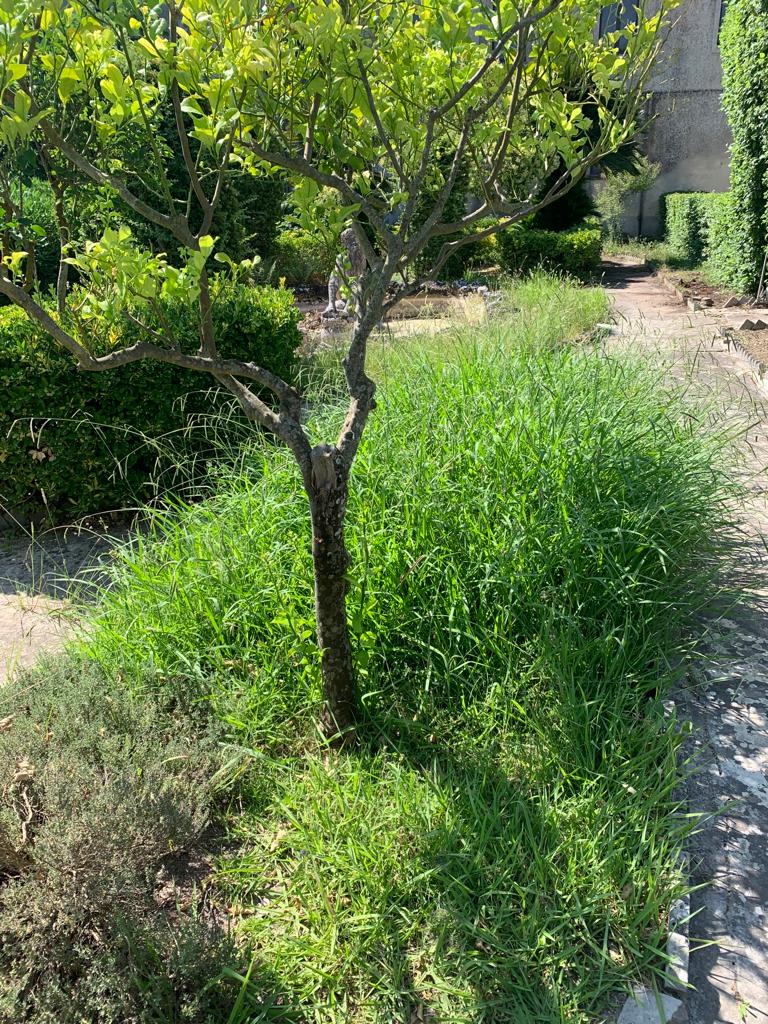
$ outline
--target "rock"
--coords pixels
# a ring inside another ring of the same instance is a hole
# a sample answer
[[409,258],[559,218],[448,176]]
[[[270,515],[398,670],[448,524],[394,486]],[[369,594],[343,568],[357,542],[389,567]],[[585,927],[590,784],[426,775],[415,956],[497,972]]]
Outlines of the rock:
[[627,1000],[618,1019],[618,1024],[683,1024],[687,1019],[687,1013],[681,1001],[669,995],[661,995],[657,998],[653,993],[642,987],[635,989],[633,997]]
[[754,325],[754,330],[758,330],[760,331],[764,330],[768,330],[768,322],[761,319],[759,319],[754,322],[755,326]]
[[753,331],[758,329],[755,323],[751,320],[747,318],[740,323],[736,326],[736,330],[741,331]]
[[737,296],[733,295],[728,298],[724,304],[723,308],[727,309],[741,306],[743,304],[743,300]]
[[708,308],[714,306],[714,300],[709,297],[703,297],[701,301],[702,306]]

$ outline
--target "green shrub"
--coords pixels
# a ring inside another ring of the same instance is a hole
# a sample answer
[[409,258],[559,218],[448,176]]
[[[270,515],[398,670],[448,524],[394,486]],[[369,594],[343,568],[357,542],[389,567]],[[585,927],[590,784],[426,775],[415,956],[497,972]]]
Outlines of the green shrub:
[[[0,412],[0,503],[19,517],[47,515],[60,522],[73,516],[129,506],[152,495],[151,479],[174,464],[176,448],[182,450],[185,459],[205,452],[208,443],[200,430],[181,435],[194,418],[215,406],[211,378],[166,364],[143,361],[102,373],[80,372],[70,357],[16,307],[0,308],[0,388],[5,396]],[[222,355],[257,361],[290,380],[295,374],[294,352],[300,341],[299,312],[289,291],[263,287],[256,288],[227,284],[217,294],[214,317]],[[196,312],[191,305],[170,304],[165,313],[186,345],[197,346]],[[129,344],[140,338],[135,328],[127,320],[119,344]],[[159,445],[153,441],[175,435]]]
[[[597,213],[597,207],[587,188],[586,183],[582,180],[553,202],[539,211],[534,216],[534,225],[537,229],[558,232],[567,231],[577,227],[587,218]],[[544,190],[544,194],[555,185],[566,169],[562,167],[548,178]]]
[[[442,149],[436,157],[425,185],[421,190],[414,214],[413,223],[414,229],[422,225],[433,209],[452,169],[455,153],[449,149]],[[460,220],[466,214],[466,201],[470,183],[470,162],[464,158],[460,163],[454,186],[445,204],[441,217],[442,222],[453,223]],[[468,265],[471,246],[467,246],[450,255],[438,272],[437,277],[442,280],[456,280],[463,277]],[[438,257],[446,239],[438,237],[430,240],[419,255],[416,264],[416,270],[419,275],[427,274]]]
[[480,239],[468,247],[465,270],[483,269],[494,266],[499,262],[500,256],[498,235],[492,235]]
[[602,237],[599,228],[584,227],[561,232],[539,230],[525,225],[516,225],[498,235],[498,247],[503,268],[513,274],[540,266],[581,277],[588,276],[596,271],[600,263],[602,247]]
[[727,13],[721,33],[721,54],[723,69],[723,104],[733,136],[731,151],[731,189],[733,200],[729,255],[722,263],[731,286],[745,292],[754,292],[758,283],[768,242],[768,70],[768,0],[729,0]]
[[611,172],[607,170],[597,189],[595,204],[604,232],[611,243],[617,243],[622,237],[622,225],[628,198],[649,190],[657,179],[660,171],[660,164],[650,162],[646,156],[638,156],[630,170],[622,170]]
[[715,193],[666,193],[661,200],[663,223],[670,256],[685,265],[695,266],[702,262],[705,251],[709,197]]
[[55,213],[53,192],[47,180],[35,177],[18,181],[12,189],[12,200],[18,209],[19,217],[11,226],[14,245],[20,250],[27,242],[34,245],[34,255],[37,283],[44,291],[55,284],[59,268],[60,246],[59,231]]
[[[230,167],[214,217],[210,233],[217,238],[217,249],[238,262],[258,254],[266,264],[274,257],[274,243],[283,211],[286,188],[283,178],[270,174],[254,174]],[[179,242],[171,233],[139,216],[109,188],[97,186],[85,176],[68,187],[67,198],[73,238],[81,241],[98,237],[107,227],[130,226],[139,245],[169,254],[171,262],[179,262]],[[157,177],[155,158],[142,133],[123,130],[110,142],[127,175],[131,177],[135,194],[151,204],[157,198],[150,185]],[[166,101],[153,114],[153,131],[164,156],[164,162],[172,195],[181,206],[186,202],[189,182],[172,105]]]
[[326,284],[333,270],[337,254],[322,237],[300,229],[293,229],[281,233],[276,240],[274,250],[274,267],[273,278],[284,279],[286,284],[291,287],[305,285],[321,286]]
[[27,223],[42,229],[42,234],[35,232],[35,260],[38,284],[45,289],[55,285],[58,272],[60,253],[60,245],[58,225],[55,214],[53,193],[47,181],[33,178],[24,188],[24,218]]

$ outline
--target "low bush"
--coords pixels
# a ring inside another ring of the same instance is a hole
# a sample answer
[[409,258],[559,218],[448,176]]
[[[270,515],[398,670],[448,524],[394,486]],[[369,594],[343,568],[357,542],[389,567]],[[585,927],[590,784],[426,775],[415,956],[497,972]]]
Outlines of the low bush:
[[274,249],[274,263],[273,278],[283,279],[287,285],[292,287],[304,285],[322,286],[326,285],[334,267],[337,254],[322,237],[300,229],[294,229],[281,233],[277,238]]
[[599,228],[583,227],[563,232],[548,231],[517,225],[498,235],[498,247],[503,268],[512,274],[541,267],[587,278],[596,271],[600,263],[602,247],[602,236]]
[[[286,1007],[321,1024],[440,1018],[467,1024],[483,1019],[548,1022],[587,1019],[620,986],[662,970],[667,909],[683,889],[677,859],[688,826],[675,797],[682,734],[661,703],[677,658],[689,647],[686,628],[711,593],[725,542],[730,487],[717,417],[667,390],[668,375],[640,360],[561,342],[592,328],[607,316],[605,293],[537,275],[514,287],[503,315],[483,333],[372,350],[372,374],[380,382],[379,405],[359,452],[350,502],[349,541],[354,557],[348,602],[365,713],[360,748],[337,758],[317,749],[313,726],[320,702],[307,513],[289,454],[256,438],[208,502],[157,515],[149,532],[122,552],[85,641],[85,649],[137,693],[183,694],[191,680],[209,679],[210,710],[238,733],[250,780],[228,834],[236,847],[220,861],[218,883],[259,961],[276,970]],[[339,427],[344,409],[326,405],[314,413],[319,436]]]
[[[0,503],[18,518],[47,516],[56,521],[115,508],[131,507],[153,495],[153,480],[173,466],[178,457],[185,461],[205,453],[209,444],[204,431],[186,430],[192,421],[217,404],[208,378],[179,368],[152,362],[140,362],[105,373],[80,372],[71,357],[61,349],[17,307],[0,308],[0,386],[5,397],[0,412]],[[290,380],[295,374],[294,352],[300,341],[299,314],[290,292],[264,287],[256,288],[227,284],[217,294],[214,317],[222,355],[257,361]],[[164,311],[185,345],[197,347],[196,310],[177,301]],[[128,345],[140,337],[127,319],[119,343]]]
[[191,889],[175,888],[176,874],[197,846],[210,815],[213,775],[220,762],[216,731],[190,718],[190,712],[149,699],[138,701],[100,672],[76,662],[50,662],[4,687],[0,710],[0,1020],[34,1024],[173,1024],[217,1024],[226,1019],[239,993],[230,976],[238,954],[219,928],[195,916]]

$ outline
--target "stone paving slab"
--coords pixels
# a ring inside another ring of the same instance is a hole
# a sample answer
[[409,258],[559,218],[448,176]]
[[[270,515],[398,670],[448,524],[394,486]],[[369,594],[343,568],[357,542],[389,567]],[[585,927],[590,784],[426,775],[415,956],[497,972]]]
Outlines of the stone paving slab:
[[638,988],[626,1003],[618,1019],[618,1024],[686,1024],[688,1020],[686,1009],[681,1000],[666,994],[656,996],[644,988]]
[[[640,267],[607,267],[606,282],[617,313],[617,331],[607,342],[608,346],[637,348],[660,365],[676,364],[701,392],[724,403],[726,417],[742,435],[745,460],[744,481],[751,497],[742,520],[742,600],[737,606],[712,613],[704,624],[707,661],[677,697],[678,712],[694,724],[692,752],[700,769],[688,788],[689,808],[707,816],[691,845],[691,879],[694,884],[712,883],[692,894],[690,978],[692,990],[681,996],[691,1024],[768,1024],[768,543],[768,395],[751,366],[728,351],[719,329],[734,325],[744,310],[703,310],[691,312],[661,286],[652,273]],[[636,1018],[649,1024],[657,1017]],[[621,1018],[621,1024],[629,1024],[634,1018]]]
[[21,595],[10,596],[0,594],[0,685],[22,666],[30,664],[41,652],[54,650],[60,645],[68,630],[68,622],[63,613],[65,606],[63,601],[42,596],[28,597]]

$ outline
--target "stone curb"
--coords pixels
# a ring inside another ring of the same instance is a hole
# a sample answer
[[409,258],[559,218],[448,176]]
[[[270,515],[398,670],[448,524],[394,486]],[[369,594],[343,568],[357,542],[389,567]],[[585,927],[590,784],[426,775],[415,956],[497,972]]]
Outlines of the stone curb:
[[[667,965],[663,990],[657,993],[643,986],[637,986],[627,999],[619,1015],[617,1024],[688,1024],[689,1020],[687,1009],[680,996],[688,989],[690,950],[689,923],[690,915],[690,897],[687,895],[672,905],[669,912],[669,931],[666,950],[669,961]],[[683,853],[683,869],[686,875],[688,871],[688,855]]]
[[687,297],[684,291],[670,280],[664,271],[657,271],[657,278],[665,289],[677,297],[681,303],[687,303]]
[[748,363],[751,368],[757,373],[761,383],[765,383],[765,378],[768,371],[768,366],[762,363],[743,346],[736,336],[732,328],[728,327],[720,327],[718,331],[726,346],[731,353],[736,355]]

